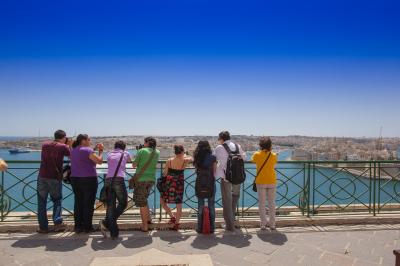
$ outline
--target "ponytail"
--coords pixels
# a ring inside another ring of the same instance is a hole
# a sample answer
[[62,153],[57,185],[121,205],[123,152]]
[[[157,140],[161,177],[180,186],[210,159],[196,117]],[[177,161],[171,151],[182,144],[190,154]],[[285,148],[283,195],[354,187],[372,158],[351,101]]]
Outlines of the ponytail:
[[88,135],[86,134],[79,134],[74,142],[73,141],[72,147],[75,148],[81,145],[81,143],[83,140],[87,140],[88,139]]

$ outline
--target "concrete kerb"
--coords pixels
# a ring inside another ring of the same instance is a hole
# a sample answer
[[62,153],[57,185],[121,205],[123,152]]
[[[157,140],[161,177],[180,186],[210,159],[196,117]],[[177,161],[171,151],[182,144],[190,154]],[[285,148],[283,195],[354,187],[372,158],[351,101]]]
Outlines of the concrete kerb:
[[[277,218],[276,224],[278,228],[283,227],[300,227],[313,226],[344,225],[387,224],[397,224],[400,220],[400,214],[394,215],[370,216],[361,215],[331,216],[298,217],[281,217]],[[37,222],[33,221],[25,222],[19,221],[17,222],[0,222],[0,233],[35,233],[38,228]],[[136,220],[123,220],[118,223],[121,231],[131,231],[140,230],[140,221]],[[242,228],[259,228],[259,219],[252,217],[250,218],[239,218],[238,225]],[[181,222],[180,228],[184,230],[191,230],[195,229],[197,220],[193,219],[186,219]],[[155,222],[150,228],[153,230],[170,230],[172,226],[167,224],[166,219],[161,222]],[[73,231],[73,222],[67,222],[67,231]],[[222,220],[218,219],[216,222],[216,227],[221,228],[224,224]],[[94,220],[95,228],[97,228],[98,219]]]

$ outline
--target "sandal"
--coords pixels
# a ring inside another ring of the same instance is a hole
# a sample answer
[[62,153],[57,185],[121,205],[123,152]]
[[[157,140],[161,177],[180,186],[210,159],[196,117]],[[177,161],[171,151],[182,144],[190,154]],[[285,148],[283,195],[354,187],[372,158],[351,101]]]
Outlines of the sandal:
[[175,217],[171,217],[168,223],[168,224],[172,224],[175,225],[176,223],[176,218]]
[[173,227],[172,226],[172,230],[176,231],[180,230],[179,229],[180,224],[179,223],[175,223]]

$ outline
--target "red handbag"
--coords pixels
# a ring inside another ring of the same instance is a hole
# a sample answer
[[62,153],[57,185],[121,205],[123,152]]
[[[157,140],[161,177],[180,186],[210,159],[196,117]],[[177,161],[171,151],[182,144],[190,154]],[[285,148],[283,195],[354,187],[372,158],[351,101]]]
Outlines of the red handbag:
[[211,233],[210,226],[210,215],[208,206],[204,206],[203,209],[203,218],[202,233],[205,234],[209,234]]

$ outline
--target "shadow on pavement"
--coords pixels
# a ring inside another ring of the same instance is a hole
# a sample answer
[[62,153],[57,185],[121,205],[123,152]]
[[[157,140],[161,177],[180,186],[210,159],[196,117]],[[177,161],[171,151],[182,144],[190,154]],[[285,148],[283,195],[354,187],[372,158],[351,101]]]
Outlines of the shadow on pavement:
[[238,248],[241,248],[246,247],[250,245],[250,240],[252,237],[252,235],[247,233],[245,234],[241,231],[237,230],[236,233],[224,232],[222,236],[223,237],[219,239],[219,243],[227,245]]
[[250,234],[245,234],[241,231],[237,231],[236,233],[224,232],[221,238],[214,234],[210,235],[197,235],[191,244],[193,248],[205,250],[211,248],[220,244],[228,245],[233,247],[240,248],[246,247],[250,245],[250,240],[253,236]]
[[80,248],[86,246],[90,235],[81,235],[78,237],[74,236],[73,238],[67,238],[63,237],[57,238],[36,234],[16,241],[11,246],[15,248],[32,248],[45,247],[45,251],[69,252]]
[[127,239],[120,242],[116,241],[126,248],[139,248],[144,247],[148,245],[152,244],[153,241],[152,236],[149,235],[144,233],[139,232],[137,235],[136,233],[127,238]]
[[213,247],[218,245],[218,238],[216,237],[217,236],[213,234],[211,235],[197,235],[191,244],[192,247],[197,249],[204,250],[209,249]]
[[288,240],[286,235],[280,232],[276,231],[277,232],[271,232],[263,233],[259,232],[257,233],[257,237],[261,240],[265,242],[267,242],[273,245],[284,245],[287,241]]
[[[191,236],[185,235],[184,235],[178,231],[157,231],[151,236],[156,237],[157,237],[164,241],[169,243],[170,244],[178,243],[179,242],[186,241]],[[170,233],[173,232],[173,234]]]
[[100,237],[94,237],[92,240],[91,246],[94,251],[105,250],[111,250],[117,247],[122,241],[122,239],[120,238],[116,240],[113,240],[109,238],[105,238],[102,236],[98,236]]

